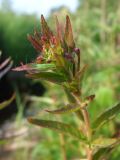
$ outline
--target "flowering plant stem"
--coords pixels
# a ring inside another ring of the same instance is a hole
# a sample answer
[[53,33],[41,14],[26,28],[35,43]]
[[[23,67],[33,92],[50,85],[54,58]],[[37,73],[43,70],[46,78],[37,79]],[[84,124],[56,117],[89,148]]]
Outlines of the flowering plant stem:
[[29,122],[38,126],[45,127],[57,131],[61,133],[60,138],[63,156],[63,160],[67,160],[66,152],[65,147],[64,134],[71,136],[78,140],[80,143],[84,145],[84,151],[86,151],[86,155],[83,154],[82,157],[86,160],[102,160],[108,156],[108,152],[118,145],[118,138],[105,137],[104,135],[98,134],[99,129],[106,123],[117,115],[120,111],[120,102],[114,106],[109,108],[104,111],[99,115],[98,115],[96,119],[91,120],[88,110],[89,105],[94,99],[96,95],[83,96],[82,88],[82,83],[84,75],[87,65],[81,67],[80,49],[76,47],[73,36],[71,23],[69,16],[66,16],[66,21],[64,33],[58,20],[56,16],[56,32],[54,35],[53,33],[47,24],[42,14],[41,19],[41,33],[36,31],[35,31],[33,36],[29,35],[28,36],[29,41],[31,42],[33,46],[39,53],[37,58],[31,63],[23,65],[23,64],[19,67],[18,67],[13,70],[20,71],[26,71],[29,78],[36,79],[44,80],[60,85],[65,91],[68,98],[68,103],[61,106],[63,107],[53,110],[44,110],[51,114],[60,114],[58,115],[73,113],[77,113],[75,114],[80,120],[80,127],[76,127],[72,124],[67,124],[62,122],[49,120],[44,120],[37,118],[32,117],[28,118]]

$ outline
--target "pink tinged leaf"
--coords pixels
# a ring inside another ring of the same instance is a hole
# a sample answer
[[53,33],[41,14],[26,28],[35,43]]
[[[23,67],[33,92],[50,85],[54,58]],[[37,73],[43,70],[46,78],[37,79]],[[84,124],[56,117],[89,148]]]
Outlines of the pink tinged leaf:
[[27,64],[25,65],[21,64],[21,66],[11,69],[14,71],[29,71],[34,69],[30,68],[32,67]]
[[66,21],[65,32],[65,36],[64,34],[65,41],[68,46],[69,47],[73,49],[75,46],[73,35],[71,23],[69,17],[70,16],[66,16]]
[[36,50],[41,52],[42,50],[42,44],[41,44],[32,36],[28,35],[28,39],[32,44],[33,46]]
[[56,26],[57,36],[56,36],[58,41],[61,42],[59,41],[63,41],[62,34],[62,28],[59,23],[57,16],[56,17]]
[[58,84],[62,84],[62,83],[67,81],[67,77],[64,76],[64,75],[56,73],[57,72],[44,71],[40,71],[42,72],[36,73],[25,75],[28,77],[34,79],[39,79],[48,81],[54,83]]
[[45,20],[44,16],[42,14],[41,17],[41,27],[43,35],[44,36],[45,36],[49,39],[52,35],[53,37],[53,34],[49,27],[48,26],[46,21]]
[[56,45],[57,44],[57,40],[55,36],[52,36],[50,39],[50,41],[52,45]]
[[37,30],[34,30],[34,38],[39,41],[40,41],[41,37],[41,35],[38,31],[37,33]]

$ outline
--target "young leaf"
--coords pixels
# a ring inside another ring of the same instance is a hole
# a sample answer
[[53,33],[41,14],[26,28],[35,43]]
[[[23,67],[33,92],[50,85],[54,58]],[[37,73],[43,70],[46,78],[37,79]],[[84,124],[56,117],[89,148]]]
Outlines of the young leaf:
[[44,16],[42,14],[41,16],[41,27],[43,35],[47,37],[47,38],[51,38],[49,37],[53,36],[53,34],[48,26],[46,21],[45,20]]
[[28,39],[36,50],[40,52],[42,51],[42,46],[33,36],[29,35],[27,37]]
[[67,134],[68,134],[75,137],[81,139],[79,140],[84,140],[86,139],[84,135],[83,136],[81,132],[80,134],[80,130],[75,127],[71,126],[72,125],[62,123],[62,122],[47,120],[42,120],[34,118],[29,118],[28,121],[33,124],[43,127],[53,129],[51,130],[55,130],[61,133],[61,132]]
[[66,16],[66,20],[65,33],[64,38],[65,36],[65,41],[68,46],[69,47],[73,49],[75,47],[75,43],[74,42],[72,28],[71,23],[69,17],[70,16]]
[[62,34],[62,29],[59,23],[57,16],[56,17],[56,26],[57,36],[56,36],[59,42],[61,41],[62,42],[63,41]]
[[52,63],[44,64],[30,63],[28,64],[23,65],[23,64],[20,66],[13,69],[11,70],[16,71],[30,71],[34,70],[39,71],[43,71],[55,69],[55,64]]
[[96,119],[92,124],[93,129],[95,129],[101,126],[107,122],[109,120],[113,118],[118,114],[120,113],[120,103],[118,103],[118,104],[111,108],[109,108],[99,115]]
[[33,79],[37,79],[46,80],[50,82],[60,84],[66,81],[66,77],[64,75],[56,73],[57,72],[38,72],[40,73],[29,74],[26,76]]
[[30,66],[30,64],[24,64],[26,65],[22,64],[21,65],[21,66],[11,69],[14,71],[31,71],[32,69]]
[[38,64],[32,63],[27,65],[31,67],[29,68],[33,68],[31,69],[39,71],[44,71],[48,70],[55,69],[55,64],[51,63],[45,64]]
[[13,94],[13,95],[10,99],[5,101],[1,103],[0,104],[0,110],[1,110],[7,106],[14,100],[15,96],[15,94]]

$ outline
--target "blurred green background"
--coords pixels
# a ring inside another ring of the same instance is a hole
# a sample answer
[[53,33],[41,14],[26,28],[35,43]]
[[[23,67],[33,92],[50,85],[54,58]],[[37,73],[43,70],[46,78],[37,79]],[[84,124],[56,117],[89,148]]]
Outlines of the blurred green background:
[[[63,23],[67,14],[70,16],[73,28],[75,41],[81,52],[82,65],[84,64],[88,64],[88,68],[86,74],[83,85],[83,95],[95,94],[96,97],[89,109],[92,120],[105,108],[109,107],[117,103],[120,99],[120,0],[78,0],[77,9],[73,12],[65,6],[58,6],[57,8],[53,8],[47,16],[47,20],[53,31],[55,27],[54,15],[57,15],[61,22]],[[17,95],[15,105],[17,108],[17,113],[11,118],[8,116],[6,121],[1,125],[0,134],[1,139],[0,144],[0,160],[24,160],[28,159],[33,160],[63,160],[60,145],[59,135],[47,129],[40,129],[33,126],[29,125],[25,118],[31,115],[37,115],[41,117],[52,118],[53,120],[53,117],[46,114],[42,111],[45,108],[54,108],[67,101],[63,91],[57,86],[43,82],[28,80],[23,79],[24,75],[20,76],[20,73],[15,74],[10,71],[7,76],[8,81]],[[32,34],[35,29],[40,29],[40,16],[35,14],[21,13],[17,13],[12,9],[12,5],[9,0],[4,0],[1,2],[0,15],[0,49],[2,52],[2,60],[10,56],[14,62],[14,67],[19,65],[20,62],[27,63],[32,61],[37,56],[37,52],[33,48],[27,39],[27,34]],[[68,159],[71,160],[79,159],[79,156],[83,154],[81,148],[83,147],[77,142],[70,138],[66,137],[66,141],[65,145]],[[120,116],[118,116],[108,125],[102,128],[100,132],[110,136],[120,136]],[[77,121],[73,114],[62,116],[63,120],[73,123]],[[43,95],[39,97],[37,93],[29,92],[28,91],[37,82],[37,87],[42,89],[38,90]],[[110,160],[119,160],[120,154],[120,147],[118,147],[112,155]],[[60,117],[55,117],[55,119],[60,119]],[[6,136],[9,139],[6,141]],[[6,88],[6,95],[8,91]],[[31,85],[27,84],[31,83]]]

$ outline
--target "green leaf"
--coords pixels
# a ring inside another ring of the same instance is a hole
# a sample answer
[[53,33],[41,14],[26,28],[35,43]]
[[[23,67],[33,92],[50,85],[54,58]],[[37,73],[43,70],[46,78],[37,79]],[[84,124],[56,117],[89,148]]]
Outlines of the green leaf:
[[110,156],[111,147],[104,147],[106,148],[101,148],[96,151],[93,156],[93,160],[101,160],[105,158],[106,156],[107,158],[109,154]]
[[95,95],[90,95],[92,96],[87,97],[85,101],[79,105],[77,104],[68,104],[62,108],[55,110],[51,111],[49,110],[45,110],[48,112],[54,114],[62,114],[75,112],[87,106],[90,102],[91,101],[93,100],[94,96]]
[[6,107],[14,100],[15,96],[15,94],[13,94],[13,95],[10,99],[5,101],[1,103],[0,104],[0,110],[1,110]]
[[109,146],[101,148],[97,148],[95,151],[93,155],[93,160],[98,160],[105,159],[106,157],[108,160],[111,154],[114,150],[115,149],[117,148],[115,147],[119,147],[120,141],[120,139],[117,139],[116,142]]
[[105,138],[101,137],[97,139],[96,139],[92,142],[92,146],[95,147],[104,148],[112,145],[118,140],[115,138]]
[[99,115],[96,119],[92,124],[92,128],[95,129],[102,126],[104,124],[108,121],[115,117],[116,115],[120,113],[120,103],[118,103],[118,104],[111,108],[109,108]]
[[72,126],[68,124],[65,124],[61,122],[48,120],[42,120],[34,118],[29,118],[28,121],[33,124],[43,127],[53,129],[51,130],[55,130],[61,133],[69,134],[69,135],[79,138],[81,140],[85,140],[86,138],[82,134],[79,129],[76,129],[78,128]]
[[55,64],[51,63],[47,64],[38,64],[32,63],[27,65],[29,66],[34,70],[43,71],[50,70],[55,68]]
[[73,40],[73,35],[72,28],[69,16],[66,16],[66,20],[65,33],[64,38],[65,36],[65,41],[68,46],[69,47],[73,49],[75,47],[74,38]]
[[80,109],[80,106],[75,104],[68,104],[62,108],[55,110],[51,111],[49,110],[45,110],[48,112],[54,114],[62,114],[75,112]]
[[64,82],[66,82],[66,77],[64,75],[56,73],[57,72],[41,72],[39,73],[29,74],[26,76],[33,79],[37,79],[46,80],[50,82],[60,84]]

